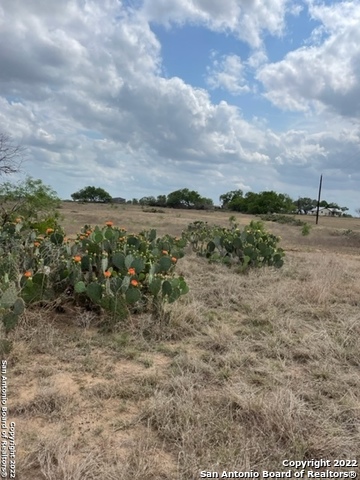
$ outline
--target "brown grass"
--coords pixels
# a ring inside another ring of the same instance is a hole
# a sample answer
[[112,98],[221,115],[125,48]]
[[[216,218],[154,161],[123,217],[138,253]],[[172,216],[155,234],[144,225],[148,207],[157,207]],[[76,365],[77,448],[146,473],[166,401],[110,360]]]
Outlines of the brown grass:
[[[21,480],[164,479],[198,479],[201,471],[288,470],[281,466],[284,459],[298,460],[346,458],[360,459],[360,271],[358,243],[360,231],[360,220],[325,218],[304,238],[299,227],[269,223],[265,227],[282,237],[282,245],[287,252],[285,265],[280,271],[267,268],[241,276],[222,266],[210,265],[190,253],[179,261],[178,268],[188,281],[191,292],[173,306],[168,324],[157,332],[148,316],[132,318],[117,333],[101,334],[93,325],[65,315],[38,311],[29,313],[11,335],[13,350],[7,355],[9,418],[16,422],[17,454],[17,478]],[[67,202],[61,211],[65,214],[64,226],[71,236],[85,223],[100,224],[109,219],[133,232],[155,226],[160,233],[179,235],[190,221],[200,220],[227,225],[230,214],[223,212],[193,212],[165,210],[164,214],[142,212],[141,208],[76,205]],[[236,214],[238,222],[243,225],[255,218]]]

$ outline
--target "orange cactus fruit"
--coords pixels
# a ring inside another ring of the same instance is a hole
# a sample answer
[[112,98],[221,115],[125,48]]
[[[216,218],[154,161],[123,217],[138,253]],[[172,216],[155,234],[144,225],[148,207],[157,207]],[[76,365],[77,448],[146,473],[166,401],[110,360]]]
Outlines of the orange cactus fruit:
[[135,272],[136,274],[134,267],[133,269],[132,267],[128,269],[129,276],[130,275],[135,275]]
[[81,262],[81,256],[79,255],[77,255],[73,257],[73,260],[76,262]]
[[106,226],[111,227],[113,226],[113,222],[111,221],[107,221],[105,224]]
[[130,282],[132,286],[136,286],[134,287],[138,286],[138,281],[134,279],[132,280],[130,281],[132,282]]

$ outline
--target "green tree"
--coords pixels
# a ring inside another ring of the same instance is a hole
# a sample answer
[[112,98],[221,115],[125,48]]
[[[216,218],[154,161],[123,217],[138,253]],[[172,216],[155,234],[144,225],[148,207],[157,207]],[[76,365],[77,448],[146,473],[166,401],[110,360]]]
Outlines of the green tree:
[[92,186],[88,186],[72,194],[71,196],[74,201],[91,202],[103,203],[107,203],[111,202],[112,198],[110,194],[103,189],[98,187]]
[[243,198],[243,191],[239,189],[237,190],[233,190],[221,195],[219,198],[223,208],[228,208],[229,204],[232,202],[233,204],[237,202],[238,200]]
[[259,193],[249,192],[243,197],[237,196],[235,195],[232,200],[228,203],[227,208],[244,213],[253,214],[280,213],[291,213],[295,209],[293,200],[286,194],[279,194],[273,191],[264,191]]
[[154,196],[145,196],[147,197],[143,197],[139,200],[139,204],[143,206],[156,206],[156,200]]
[[167,196],[165,195],[158,195],[157,199],[156,200],[156,206],[162,207],[166,207],[167,203]]
[[[317,206],[317,200],[309,198],[310,197],[299,197],[297,201],[293,203],[295,207],[298,210],[303,211],[306,213],[312,209]],[[319,204],[322,206],[327,206],[327,202],[323,201],[324,205]]]
[[327,204],[328,208],[334,208],[339,210],[341,209],[339,205],[337,203],[331,202],[333,203],[329,203],[328,206]]
[[173,208],[201,209],[211,208],[213,205],[213,201],[209,198],[202,197],[198,192],[184,188],[170,193],[167,198],[167,206]]
[[258,193],[252,192],[248,192],[245,196],[244,209],[245,207],[245,213],[254,214],[268,213],[267,212],[263,212],[263,206],[259,204],[259,198],[260,194]]
[[189,208],[194,207],[195,201],[199,199],[200,195],[196,192],[186,188],[178,190],[169,193],[167,197],[167,206],[173,208]]
[[50,217],[57,220],[60,216],[56,209],[60,206],[61,201],[56,192],[50,187],[46,185],[39,179],[34,179],[28,176],[24,181],[16,183],[6,182],[0,185],[0,195],[1,203],[0,207],[2,224],[12,221],[17,217],[23,217],[28,223],[44,221]]
[[195,208],[203,210],[206,210],[213,209],[214,205],[213,204],[213,200],[209,198],[205,197],[201,197],[201,200],[195,206]]

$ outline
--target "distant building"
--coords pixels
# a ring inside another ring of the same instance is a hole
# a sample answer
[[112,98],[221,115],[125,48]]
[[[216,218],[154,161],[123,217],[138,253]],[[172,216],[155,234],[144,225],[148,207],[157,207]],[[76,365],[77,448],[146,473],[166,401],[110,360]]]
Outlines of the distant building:
[[333,216],[343,216],[344,212],[342,210],[335,208],[330,208],[331,212],[332,210]]
[[126,199],[125,199],[121,197],[114,197],[113,199],[112,197],[111,203],[123,204],[126,203]]
[[[324,216],[336,216],[338,217],[343,215],[343,214],[342,210],[335,208],[324,207],[320,207],[319,210],[319,215]],[[316,215],[317,213],[317,208],[315,207],[309,211],[308,214],[311,215]]]

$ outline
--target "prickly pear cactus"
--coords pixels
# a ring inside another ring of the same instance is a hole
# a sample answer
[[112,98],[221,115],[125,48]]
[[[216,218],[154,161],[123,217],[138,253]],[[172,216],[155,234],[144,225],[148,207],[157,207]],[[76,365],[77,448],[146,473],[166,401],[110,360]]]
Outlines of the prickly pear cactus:
[[3,308],[8,308],[14,305],[18,297],[18,293],[16,288],[15,285],[11,285],[10,287],[6,289],[4,293],[1,295],[0,302],[0,306]]
[[2,294],[0,300],[0,316],[4,327],[6,332],[7,332],[16,326],[20,315],[24,312],[25,308],[25,303],[23,299],[18,296],[18,292],[15,285],[10,285]]

